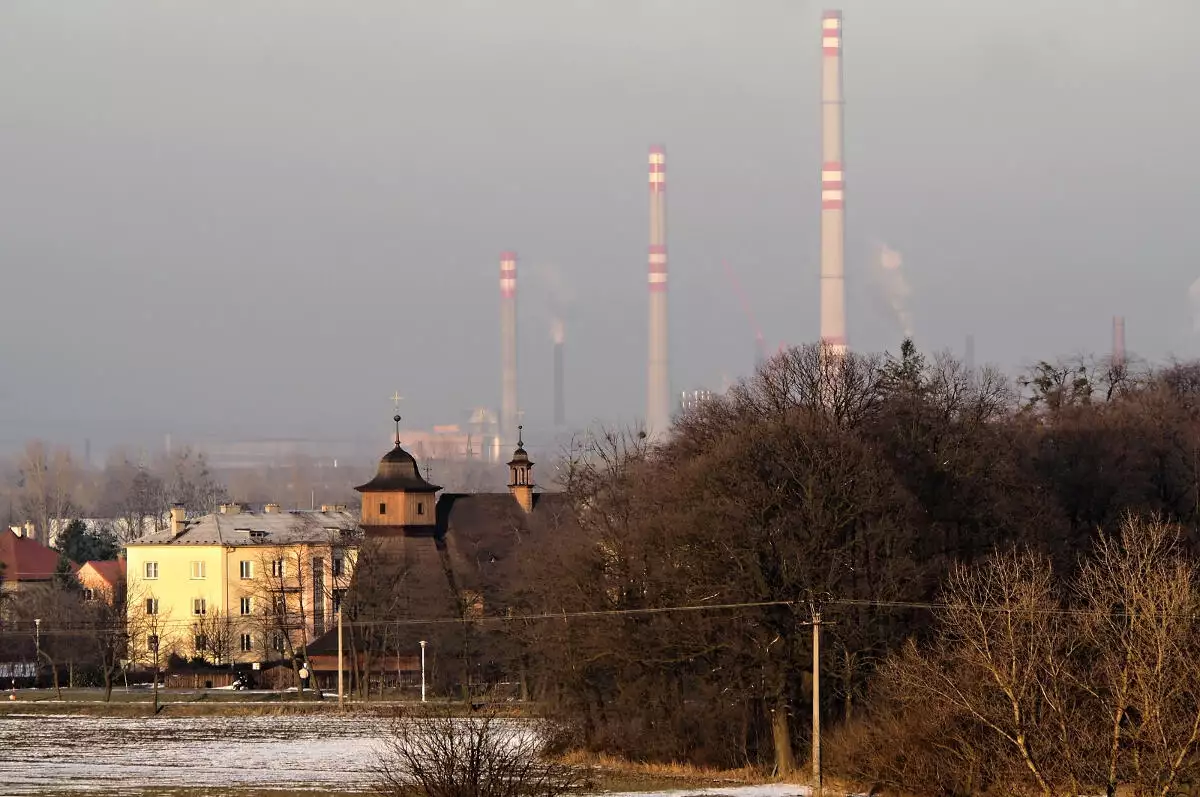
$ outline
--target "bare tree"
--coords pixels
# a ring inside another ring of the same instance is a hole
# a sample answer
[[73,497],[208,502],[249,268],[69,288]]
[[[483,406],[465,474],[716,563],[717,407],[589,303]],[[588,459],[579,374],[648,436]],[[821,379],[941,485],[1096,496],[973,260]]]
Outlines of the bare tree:
[[68,449],[51,449],[44,441],[32,441],[26,445],[19,464],[20,480],[18,498],[19,505],[26,518],[33,521],[38,541],[48,545],[51,530],[61,527],[74,511],[74,492],[79,476]]
[[1164,796],[1173,793],[1183,774],[1195,775],[1197,742],[1200,737],[1200,634],[1193,619],[1200,613],[1200,575],[1195,562],[1184,556],[1179,544],[1179,529],[1156,519],[1141,521],[1128,516],[1117,535],[1100,537],[1094,558],[1083,567],[1078,588],[1084,610],[1080,615],[1080,629],[1089,643],[1094,671],[1083,683],[1098,685],[1091,691],[1100,701],[1109,732],[1102,776],[1108,796],[1113,796],[1122,780],[1131,781],[1141,794]]
[[228,615],[217,609],[212,612],[196,617],[192,625],[194,654],[217,665],[227,664],[232,661],[236,631],[232,618]]
[[299,694],[303,697],[304,691],[299,673],[310,641],[309,625],[311,618],[311,573],[313,553],[308,545],[264,548],[260,553],[251,589],[255,609],[254,616],[267,648],[279,651],[291,666]]
[[436,797],[554,797],[571,791],[584,782],[580,771],[545,755],[547,740],[553,736],[553,729],[543,723],[505,719],[489,708],[464,719],[444,709],[415,717],[402,717],[390,724],[375,768],[378,792],[389,797],[409,797],[415,793]]

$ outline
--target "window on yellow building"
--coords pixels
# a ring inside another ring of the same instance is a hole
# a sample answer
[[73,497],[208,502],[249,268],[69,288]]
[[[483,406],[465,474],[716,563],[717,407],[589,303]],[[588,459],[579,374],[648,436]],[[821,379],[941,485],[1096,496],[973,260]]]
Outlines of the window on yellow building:
[[344,575],[345,563],[344,556],[338,555],[333,557],[332,562],[332,573],[333,577],[340,577]]
[[239,568],[240,578],[243,580],[247,580],[253,578],[253,566],[251,561],[245,560],[239,562]]
[[243,652],[247,652],[252,650],[252,634],[241,634],[240,639],[240,650]]
[[207,640],[205,635],[200,634],[195,636],[194,643],[194,648],[197,653],[201,653],[207,649]]
[[202,616],[206,615],[206,598],[195,598],[193,601],[193,614],[196,616]]
[[190,564],[191,579],[195,580],[206,579],[206,573],[205,562],[201,561],[192,561]]
[[146,601],[146,614],[150,616],[157,615],[159,606],[158,599],[154,598],[148,598]]
[[149,561],[144,563],[144,577],[147,579],[158,579],[158,563],[155,561]]
[[240,613],[243,617],[252,613],[252,598],[247,596],[240,599]]
[[386,515],[386,503],[381,502],[379,505],[379,515]]
[[285,573],[284,561],[283,559],[272,560],[272,578],[283,578]]

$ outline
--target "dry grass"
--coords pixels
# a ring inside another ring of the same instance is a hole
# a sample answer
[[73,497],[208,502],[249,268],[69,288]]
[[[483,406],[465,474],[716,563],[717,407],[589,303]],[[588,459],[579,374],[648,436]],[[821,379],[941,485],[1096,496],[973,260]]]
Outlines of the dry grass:
[[698,766],[684,762],[639,762],[608,755],[574,751],[559,757],[562,762],[592,773],[593,779],[606,787],[617,784],[623,787],[631,784],[643,788],[653,788],[657,786],[682,787],[739,784],[754,784],[768,782],[771,778],[758,768],[748,767],[737,769],[717,769]]

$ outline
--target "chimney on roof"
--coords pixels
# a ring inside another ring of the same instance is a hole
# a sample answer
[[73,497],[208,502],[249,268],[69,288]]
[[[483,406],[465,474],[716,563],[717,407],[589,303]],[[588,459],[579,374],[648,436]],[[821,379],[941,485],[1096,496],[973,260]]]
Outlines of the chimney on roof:
[[170,527],[173,535],[177,535],[183,532],[186,525],[186,509],[180,504],[175,504],[171,507],[170,514]]
[[281,508],[279,503],[267,503],[264,507],[264,512],[269,514],[274,513],[279,513]]
[[227,504],[221,504],[219,507],[219,513],[222,514],[235,515],[240,513],[241,509],[240,505],[236,503],[231,503]]

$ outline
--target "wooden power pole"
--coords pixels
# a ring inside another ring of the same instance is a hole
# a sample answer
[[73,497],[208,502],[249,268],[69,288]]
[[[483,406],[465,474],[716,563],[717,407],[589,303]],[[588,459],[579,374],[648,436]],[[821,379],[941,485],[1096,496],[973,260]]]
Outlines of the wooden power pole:
[[814,609],[812,623],[813,632],[812,711],[812,773],[814,796],[821,797],[822,788],[820,725],[820,640],[821,614],[819,610]]

